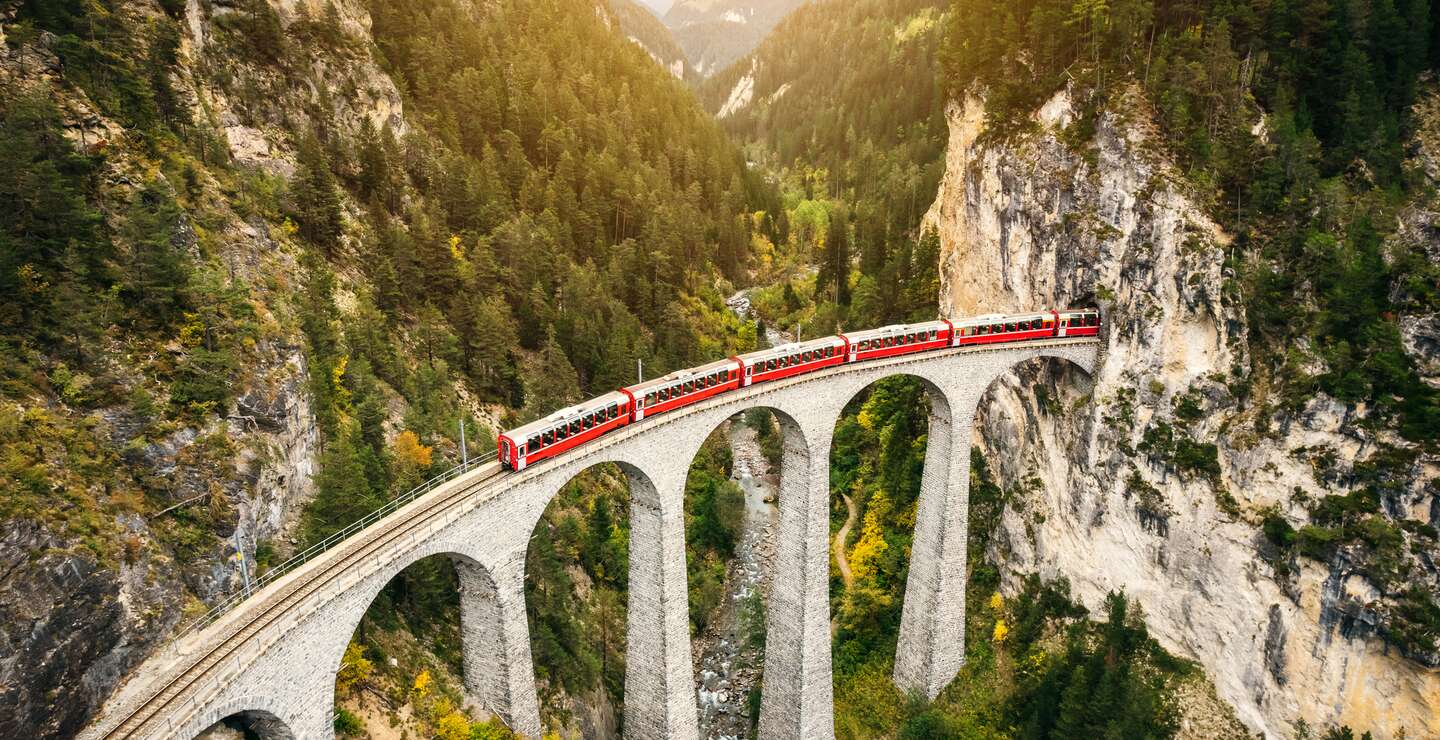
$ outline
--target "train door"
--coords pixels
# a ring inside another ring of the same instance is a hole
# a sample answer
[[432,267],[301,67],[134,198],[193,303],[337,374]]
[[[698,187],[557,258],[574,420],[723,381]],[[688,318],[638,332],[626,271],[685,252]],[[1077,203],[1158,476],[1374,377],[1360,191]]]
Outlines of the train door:
[[1067,329],[1069,322],[1069,315],[1061,315],[1059,319],[1058,326],[1056,332],[1056,336],[1062,338],[1067,336]]
[[526,465],[526,451],[528,446],[528,442],[525,444],[518,444],[516,447],[516,452],[514,469],[518,472],[524,469]]

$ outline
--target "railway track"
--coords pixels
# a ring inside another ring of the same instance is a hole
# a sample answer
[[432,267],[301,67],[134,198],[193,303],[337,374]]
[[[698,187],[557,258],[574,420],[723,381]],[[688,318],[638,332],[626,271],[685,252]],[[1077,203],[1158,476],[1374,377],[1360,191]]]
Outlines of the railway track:
[[305,579],[294,579],[280,592],[270,596],[257,614],[220,639],[201,657],[190,664],[142,702],[123,720],[113,728],[100,734],[104,738],[127,738],[139,736],[161,708],[170,705],[188,689],[205,679],[214,669],[241,649],[249,639],[281,618],[295,601],[302,600],[327,586],[334,578],[356,562],[371,556],[410,533],[410,524],[427,521],[468,499],[470,495],[501,475],[499,462],[491,462],[479,468],[480,477],[462,488],[415,509],[392,521],[381,520],[382,530],[371,536],[359,539],[354,549]]

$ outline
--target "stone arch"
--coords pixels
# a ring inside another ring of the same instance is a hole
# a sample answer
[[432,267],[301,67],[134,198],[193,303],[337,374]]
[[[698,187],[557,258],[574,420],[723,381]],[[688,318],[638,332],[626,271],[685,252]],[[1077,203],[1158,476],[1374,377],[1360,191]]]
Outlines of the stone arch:
[[901,629],[893,678],[899,688],[934,699],[964,664],[969,493],[971,441],[977,408],[999,379],[1007,375],[1019,364],[1041,358],[1073,364],[1088,375],[1095,370],[1097,350],[1093,343],[1058,345],[1036,345],[960,354],[917,371],[943,389],[950,403],[950,433],[947,440],[930,438],[902,613]]
[[517,731],[526,732],[535,729],[533,685],[516,679],[515,663],[521,663],[529,671],[529,655],[519,577],[487,567],[463,542],[470,533],[460,526],[418,544],[356,586],[350,602],[354,605],[345,623],[349,630],[337,630],[322,656],[337,681],[346,649],[361,627],[366,615],[385,589],[412,567],[431,559],[442,558],[454,573],[459,610],[459,645],[462,656],[461,676],[466,695]]
[[[767,414],[766,423],[773,419],[775,432],[781,442],[780,459],[771,472],[779,478],[774,488],[775,515],[772,530],[779,530],[779,509],[794,505],[804,490],[803,485],[811,463],[809,437],[798,420],[783,408],[757,399],[748,399],[754,401],[727,409],[728,415],[720,418],[713,414],[703,417],[691,438],[692,443],[676,456],[685,464],[686,476],[681,489],[688,495],[693,467],[701,454],[706,440],[729,424],[750,424],[752,412],[761,411]],[[724,730],[713,725],[719,716],[743,718],[747,710],[748,691],[759,688],[758,679],[763,670],[753,676],[757,684],[737,683],[733,671],[737,667],[734,661],[712,662],[711,666],[701,662],[694,663],[692,691],[698,701],[697,711],[703,726],[707,715],[707,704],[715,705],[711,723],[707,734],[748,734],[750,727],[734,727]],[[766,621],[760,626],[768,634],[771,622],[769,604],[762,602],[761,613]],[[727,633],[725,643],[733,647],[743,640],[743,636]],[[743,530],[737,548],[754,547],[756,542],[745,543]],[[741,493],[748,499],[760,493],[746,489],[742,483]],[[731,604],[732,619],[738,619],[742,609]],[[720,711],[719,693],[725,693],[724,712]],[[757,470],[750,478],[752,488],[756,486],[755,476],[764,474]],[[783,492],[787,481],[791,484],[789,497]],[[747,516],[751,504],[747,502],[741,516]],[[770,531],[770,538],[778,540],[778,531]],[[712,674],[707,687],[707,671]],[[758,538],[758,533],[751,531],[750,536]],[[687,512],[687,526],[692,522]],[[718,688],[723,680],[725,689]],[[753,588],[763,588],[759,582]]]
[[[539,681],[547,656],[557,649],[583,649],[601,660],[600,690],[605,691],[607,677],[618,665],[639,665],[653,672],[654,666],[630,659],[636,639],[633,614],[637,588],[635,546],[650,536],[642,532],[652,513],[664,507],[665,493],[653,474],[625,454],[625,445],[605,447],[562,463],[535,478],[540,494],[532,499],[518,527],[522,532],[523,572],[531,590],[521,593],[530,617],[538,623],[534,641],[530,647],[539,660],[530,668],[533,679]],[[603,569],[585,559],[594,556],[581,547],[578,561],[551,550],[566,533],[565,517],[578,518],[582,533],[590,537],[596,524],[587,517],[598,515],[600,504],[613,526],[629,522],[629,539],[624,543],[623,559],[603,560]],[[617,473],[624,487],[623,502],[607,498],[591,502],[589,507],[566,513],[565,489],[588,475],[608,468]],[[576,611],[581,609],[590,626],[600,625],[598,645],[588,634],[566,639],[556,631],[575,625]],[[629,736],[635,710],[644,710],[644,702],[631,702],[633,672],[625,673],[624,723]],[[545,573],[557,565],[567,591],[554,593]],[[617,718],[601,715],[596,721],[604,724],[583,728],[608,734]],[[629,595],[616,601],[609,600],[618,589],[609,583],[623,576]],[[570,610],[557,610],[552,606],[557,600],[570,603]],[[611,572],[609,568],[623,567],[625,559],[629,561],[629,572]],[[550,634],[558,638],[553,644],[542,642]],[[575,580],[581,573],[588,584]]]
[[[915,622],[915,612],[924,613],[933,608],[934,588],[918,586],[930,579],[922,562],[917,574],[917,564],[926,548],[944,548],[936,540],[955,535],[952,527],[932,525],[935,509],[942,509],[956,466],[951,458],[961,437],[969,438],[965,412],[952,401],[953,388],[941,387],[949,378],[930,366],[897,366],[864,376],[848,394],[834,423],[836,430],[830,442],[832,471],[846,410],[887,383],[902,379],[915,383],[927,407],[923,417],[904,436],[903,442],[910,443],[923,435],[926,441],[920,476],[913,489],[902,483],[897,487],[886,487],[883,493],[893,506],[916,506],[917,516],[909,528],[912,538],[912,557],[906,565],[908,577],[895,604],[902,634],[907,621]],[[837,490],[830,492],[830,501],[844,501],[847,509],[846,523],[836,533],[832,548],[832,560],[841,582],[848,583],[847,540],[860,540],[863,523],[861,500],[855,491]],[[914,658],[915,649],[900,638],[890,656],[897,678],[913,670],[906,664]],[[838,651],[844,647],[844,623],[836,617],[830,649]],[[864,499],[864,512],[872,511],[878,494]],[[855,658],[854,652],[835,652],[835,658],[842,666],[846,657]],[[850,433],[867,434],[863,429],[851,428]],[[903,410],[898,416],[910,418]],[[852,650],[860,642],[850,642]],[[866,660],[879,658],[872,653]]]
[[993,408],[997,397],[1013,380],[1016,393],[1025,393],[1024,386],[1029,381],[1032,389],[1038,387],[1035,382],[1052,379],[1057,386],[1082,378],[1093,385],[1095,372],[1098,361],[1093,350],[1088,356],[1070,351],[1071,347],[1058,347],[1051,350],[1034,352],[1006,364],[991,376],[976,400],[974,414],[977,425]]
[[237,731],[246,739],[254,737],[263,740],[295,740],[297,734],[290,724],[269,708],[271,703],[259,697],[243,696],[210,707],[191,724],[197,729],[175,734],[180,737],[193,737],[197,740],[228,740],[235,737]]

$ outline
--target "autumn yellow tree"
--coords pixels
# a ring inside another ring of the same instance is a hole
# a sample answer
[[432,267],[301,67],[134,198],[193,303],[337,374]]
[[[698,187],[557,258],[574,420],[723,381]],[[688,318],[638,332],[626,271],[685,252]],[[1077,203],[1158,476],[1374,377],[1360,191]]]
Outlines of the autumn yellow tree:
[[349,693],[369,678],[374,668],[373,663],[364,656],[364,648],[358,643],[352,641],[346,649],[342,659],[342,663],[337,675],[336,683],[337,693],[345,694]]
[[421,444],[414,431],[406,430],[397,435],[392,444],[392,452],[394,456],[397,481],[404,487],[418,483],[424,472],[431,466],[433,448]]

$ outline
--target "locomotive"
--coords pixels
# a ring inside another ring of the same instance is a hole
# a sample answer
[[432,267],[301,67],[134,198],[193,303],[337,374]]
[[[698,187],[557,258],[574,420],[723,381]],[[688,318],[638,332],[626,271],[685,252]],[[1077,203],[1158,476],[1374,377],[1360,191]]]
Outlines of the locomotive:
[[804,341],[747,353],[628,386],[556,412],[544,418],[502,433],[497,441],[499,459],[505,468],[516,471],[567,451],[624,426],[658,416],[732,390],[839,365],[960,346],[1020,342],[1038,339],[1097,336],[1101,325],[1098,309],[1072,309],[1015,315],[992,314],[955,321],[943,320],[897,325]]

